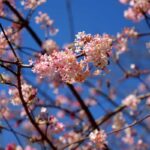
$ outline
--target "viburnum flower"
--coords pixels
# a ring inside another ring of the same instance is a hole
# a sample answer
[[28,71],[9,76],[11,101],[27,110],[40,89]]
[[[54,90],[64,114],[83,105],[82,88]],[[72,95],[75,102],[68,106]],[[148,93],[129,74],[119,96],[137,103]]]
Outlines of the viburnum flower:
[[57,52],[52,54],[53,60],[54,65],[56,69],[56,72],[60,72],[59,73],[63,81],[70,83],[79,82],[83,82],[89,74],[89,71],[87,67],[85,69],[85,66],[84,61],[82,61],[78,62],[76,57],[74,53],[70,50],[64,50],[66,51]]
[[[28,83],[24,83],[20,86],[22,86],[22,92],[25,102],[28,102],[26,103],[31,104],[35,102],[35,98],[36,96],[37,90],[32,87],[33,86],[26,84]],[[11,97],[11,101],[13,105],[17,105],[21,104],[21,102],[19,94],[18,89],[14,88],[10,88],[8,92]]]
[[130,145],[134,144],[134,131],[130,128],[126,128],[125,131],[125,135],[122,139],[124,143],[125,141],[125,143]]
[[101,131],[95,130],[94,131],[90,133],[89,137],[92,142],[96,144],[97,148],[102,148],[100,149],[104,148],[104,144],[108,143],[107,142],[106,140],[107,136],[104,130],[99,130]]
[[75,44],[76,50],[74,51],[82,53],[85,55],[84,60],[85,62],[90,63],[92,62],[95,66],[100,68],[103,69],[108,65],[108,61],[109,55],[111,51],[112,47],[112,39],[108,34],[104,34],[101,36],[98,34],[93,36],[90,34],[85,34],[85,32],[80,32],[76,35]]
[[122,3],[125,4],[129,2],[131,0],[118,0]]
[[87,43],[91,41],[92,37],[92,35],[90,34],[86,34],[84,30],[83,32],[79,32],[74,36],[76,37],[74,41],[75,48],[75,52],[77,53],[81,52],[86,44]]
[[[66,133],[62,136],[59,137],[59,139],[61,143],[66,144],[68,143],[69,144],[79,139],[81,135],[79,135],[81,134],[72,130],[71,131]],[[69,148],[71,148],[70,146]]]
[[42,45],[43,50],[44,50],[47,52],[45,53],[52,54],[52,53],[55,49],[55,52],[58,48],[58,47],[55,41],[54,41],[50,39],[49,39],[45,41],[44,41]]
[[[14,24],[12,26],[5,29],[4,30],[5,34],[6,34],[10,41],[13,41],[13,43],[18,44],[20,36],[19,32],[18,31],[17,33],[18,29]],[[0,54],[2,54],[7,51],[4,50],[8,47],[8,43],[5,37],[3,32],[1,30],[0,35]]]
[[46,2],[48,0],[21,0],[21,5],[23,5],[25,9],[34,9],[39,6]]
[[16,144],[12,143],[10,144],[9,144],[6,146],[6,150],[15,150],[16,148]]
[[125,98],[122,102],[122,104],[123,104],[128,107],[132,109],[132,110],[136,110],[137,109],[137,105],[140,103],[140,99],[138,99],[135,95],[131,94]]
[[[89,69],[89,63],[93,63],[94,65],[100,69],[105,69],[105,68],[108,64],[109,54],[111,50],[112,46],[112,40],[109,35],[105,34],[101,36],[99,35],[92,36],[89,34],[85,34],[85,32],[80,32],[76,35],[75,44],[75,52],[71,49],[66,48],[64,51],[60,51],[54,50],[50,55],[46,54],[43,55],[39,54],[39,58],[35,61],[32,71],[40,75],[41,78],[45,77],[49,77],[54,80],[56,76],[60,76],[62,80],[63,81],[68,83],[81,82],[85,81],[85,80],[89,75],[90,74]],[[76,51],[76,50],[84,55],[81,59],[77,60]]]
[[129,39],[136,39],[138,36],[138,32],[134,29],[136,28],[131,27],[133,28],[125,27],[121,33],[118,33],[114,39],[115,43],[114,41],[113,47],[118,51],[116,52],[117,56],[118,56],[124,52],[126,52],[128,49],[128,43]]
[[115,130],[121,129],[124,125],[125,124],[125,120],[122,113],[118,113],[118,115],[117,113],[113,119],[112,129],[113,128]]
[[33,72],[37,73],[40,77],[41,78],[48,77],[49,75],[52,80],[56,75],[55,68],[53,61],[53,57],[49,55],[46,54],[42,55],[40,54],[34,63],[34,67],[32,69]]
[[88,68],[86,70],[85,67],[84,62],[80,61],[81,62],[78,62],[74,53],[70,50],[67,50],[63,51],[58,51],[60,52],[54,51],[51,55],[43,54],[45,55],[40,55],[39,59],[35,62],[33,69],[33,73],[34,72],[38,74],[42,77],[49,77],[53,79],[58,75],[61,77],[62,81],[69,83],[79,82],[83,82],[85,80],[89,73]]
[[7,120],[8,118],[8,120],[13,118],[14,116],[14,112],[13,114],[10,108],[6,106],[7,107],[2,107],[0,110],[0,119],[3,115]]
[[131,38],[137,38],[138,37],[138,33],[133,26],[132,28],[129,27],[125,27],[122,34],[124,34],[124,36]]
[[136,144],[135,147],[136,150],[147,150],[149,148],[149,144],[145,143],[142,139],[139,139]]
[[83,50],[84,50],[86,58],[85,56],[85,58],[87,62],[93,62],[96,67],[100,67],[101,69],[105,68],[108,64],[108,59],[111,48],[112,40],[109,36],[110,35],[105,34],[101,36],[99,35],[95,35],[90,42],[89,42],[85,45]]
[[141,12],[139,14],[138,10],[135,9],[137,8],[128,8],[128,9],[124,11],[124,17],[130,20],[132,20],[136,22],[141,20],[143,16]]
[[58,31],[59,30],[53,27],[54,21],[49,17],[47,13],[44,13],[40,11],[38,12],[38,16],[35,17],[35,21],[37,24],[41,24],[41,28],[44,29],[46,29],[46,32],[49,27],[50,31],[49,33],[52,35],[58,34],[57,33]]
[[51,115],[49,118],[49,129],[51,133],[56,133],[54,134],[62,132],[64,129],[64,124],[58,121],[57,118]]
[[128,43],[127,45],[128,41],[128,39],[120,34],[118,33],[116,37],[116,42],[114,46],[117,51],[117,55],[118,55],[126,51],[127,51],[128,47]]
[[149,15],[150,13],[150,4],[149,0],[120,0],[121,3],[125,4],[129,4],[129,8],[126,10],[125,10],[124,14],[125,18],[135,21],[140,21],[143,17],[144,19],[144,14]]
[[42,25],[42,27],[49,26],[51,26],[53,24],[53,20],[51,20],[49,16],[47,16],[49,15],[40,11],[39,13],[38,11],[39,16],[37,16],[36,15],[35,20],[37,24],[41,23]]
[[[5,150],[23,150],[23,149],[20,145],[17,145],[13,143],[7,145]],[[34,148],[29,145],[27,145],[24,149],[24,150],[37,150]]]
[[63,95],[57,95],[56,97],[55,104],[57,105],[70,104],[70,99],[67,97]]

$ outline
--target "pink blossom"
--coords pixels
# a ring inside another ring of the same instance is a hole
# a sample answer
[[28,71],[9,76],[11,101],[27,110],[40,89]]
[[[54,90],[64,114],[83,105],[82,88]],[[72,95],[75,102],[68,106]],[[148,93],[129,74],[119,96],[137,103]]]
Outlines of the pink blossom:
[[130,8],[129,8],[125,11],[124,12],[124,17],[130,20],[132,20],[136,22],[141,20],[143,16],[141,12],[139,13],[136,9]]
[[115,42],[113,46],[117,51],[116,54],[119,55],[128,50],[128,40],[132,38],[134,38],[134,39],[138,37],[138,32],[132,27],[133,28],[125,27],[121,33],[118,33],[116,37],[115,38]]
[[39,13],[38,11],[38,16],[35,17],[35,21],[37,24],[41,24],[41,28],[46,30],[47,32],[47,29],[51,29],[50,30],[47,34],[51,33],[49,34],[53,35],[57,34],[58,31],[59,30],[53,27],[54,21],[49,17],[47,13],[44,13],[40,11]]
[[[29,104],[32,104],[30,103],[35,102],[35,98],[36,96],[37,90],[32,87],[32,86],[25,83],[23,83],[22,86],[22,93],[25,101]],[[14,88],[10,88],[12,89],[8,89],[10,90],[8,91],[10,96],[11,96],[11,100],[12,104],[17,105],[21,104],[21,102],[19,94],[18,89]]]
[[126,4],[131,0],[119,0],[121,3]]
[[36,7],[41,5],[47,1],[48,0],[21,0],[21,4],[23,5],[25,9],[35,9]]
[[37,14],[39,14],[39,16],[37,16],[36,15],[35,20],[37,24],[42,23],[44,28],[44,25],[46,27],[47,26],[51,26],[53,24],[53,20],[51,20],[49,16],[47,15],[49,14],[43,13],[41,11]]
[[63,131],[64,129],[64,124],[58,121],[56,117],[52,116],[50,116],[49,121],[49,131],[56,134],[57,133],[59,133]]
[[75,52],[77,53],[81,52],[86,44],[87,43],[91,41],[92,37],[92,35],[91,34],[87,34],[83,31],[84,32],[79,32],[75,35],[76,37],[74,42],[75,48],[76,46]]
[[42,47],[48,54],[52,54],[53,51],[58,49],[58,47],[55,41],[54,41],[50,39],[49,39],[45,41],[44,41],[42,45]]
[[8,118],[8,120],[13,118],[14,116],[14,115],[10,109],[11,108],[6,107],[2,107],[0,110],[0,118],[1,116],[1,115],[5,117],[7,120]]
[[118,130],[122,128],[124,126],[125,120],[122,113],[118,113],[118,115],[117,113],[113,119],[113,122],[112,127],[114,130]]
[[138,34],[138,32],[134,29],[136,28],[131,27],[133,28],[125,27],[123,31],[124,36],[126,36],[130,38],[137,38]]
[[68,99],[69,98],[63,95],[58,95],[56,98],[56,105],[58,105],[69,104],[70,102],[70,100]]
[[88,63],[92,62],[95,66],[100,68],[103,69],[108,65],[108,59],[112,46],[112,40],[108,34],[104,34],[101,36],[97,34],[97,35],[92,36],[91,34],[87,34],[84,32],[80,32],[76,35],[75,44],[75,51],[78,53],[83,53],[85,55],[84,60],[87,64]]
[[85,80],[89,73],[88,70],[84,70],[85,68],[84,62],[80,61],[79,63],[76,58],[76,57],[71,50],[67,50],[63,51],[57,52],[56,51],[51,54],[51,56],[47,55],[48,54],[42,55],[41,54],[39,60],[36,61],[34,66],[33,68],[33,72],[37,73],[42,77],[49,77],[53,79],[57,75],[59,75],[64,82],[72,83],[75,82],[82,82]]
[[131,128],[127,128],[126,130],[125,128],[125,135],[122,139],[125,143],[130,145],[134,144],[134,137],[133,133],[134,133],[132,129]]
[[110,35],[104,34],[103,36],[97,35],[93,36],[83,33],[85,32],[81,32],[76,35],[75,43],[75,47],[80,50],[83,51],[83,55],[84,55],[83,59],[77,60],[75,53],[70,49],[66,49],[63,51],[58,51],[54,50],[51,54],[52,55],[43,54],[45,55],[39,55],[39,57],[35,62],[33,69],[33,72],[39,74],[41,78],[45,77],[49,77],[52,79],[54,79],[59,76],[61,77],[62,81],[69,83],[79,82],[83,82],[89,75],[89,70],[88,63],[92,63],[97,67],[104,69],[108,64],[109,52],[110,54],[111,49],[112,39],[108,36]]
[[140,101],[135,95],[131,94],[125,98],[122,102],[124,105],[129,107],[134,110],[138,109],[137,108],[137,106],[140,102]]
[[[12,26],[9,27],[4,29],[5,34],[6,34],[10,41],[10,42],[14,41],[12,42],[17,45],[20,43],[20,33],[18,31],[20,27],[21,26],[17,26],[14,22],[12,25]],[[9,46],[5,36],[4,35],[4,34],[1,30],[0,35],[0,54],[6,54],[7,56],[9,55],[10,57],[11,51],[6,51],[6,48],[10,47]]]
[[136,150],[148,150],[149,146],[149,145],[145,143],[142,139],[139,139],[136,144],[136,146],[135,144]]
[[127,43],[128,41],[128,39],[126,37],[122,36],[123,35],[118,33],[116,38],[116,42],[114,46],[114,47],[117,51],[117,55],[119,55],[124,52],[127,51],[128,47]]
[[16,148],[16,144],[12,143],[10,144],[8,144],[5,149],[6,150],[15,150]]
[[97,148],[102,148],[105,146],[103,145],[107,143],[106,139],[107,137],[107,136],[104,130],[99,130],[101,131],[95,130],[94,131],[90,133],[89,137],[92,142],[96,144]]
[[143,17],[144,19],[144,15],[142,14],[150,14],[150,2],[147,0],[120,0],[120,2],[124,4],[128,4],[129,6],[129,7],[124,13],[125,18],[135,21],[140,21]]
[[28,144],[25,148],[25,150],[36,150],[36,148],[34,148],[29,145]]
[[108,59],[109,53],[111,50],[112,39],[108,36],[110,35],[104,34],[103,36],[97,35],[94,36],[91,41],[87,43],[84,47],[85,57],[86,55],[85,60],[88,62],[93,62],[96,67],[100,67],[101,69],[105,68],[108,64]]

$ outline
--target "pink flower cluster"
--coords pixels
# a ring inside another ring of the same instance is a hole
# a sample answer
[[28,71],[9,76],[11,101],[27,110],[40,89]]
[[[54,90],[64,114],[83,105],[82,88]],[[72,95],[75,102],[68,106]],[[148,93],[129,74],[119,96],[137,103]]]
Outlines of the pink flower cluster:
[[122,101],[123,105],[124,105],[131,108],[132,110],[136,110],[137,109],[137,105],[141,102],[140,101],[135,95],[131,94],[128,96]]
[[[10,41],[13,41],[13,43],[18,44],[19,42],[20,35],[19,32],[15,32],[18,31],[18,27],[16,26],[14,25],[16,24],[12,24],[12,26],[4,30],[5,34],[6,34]],[[0,35],[0,54],[2,54],[7,51],[4,50],[8,47],[8,43],[5,37],[3,32],[1,30]]]
[[[80,32],[76,35],[75,44],[75,52],[71,49],[67,49],[67,48],[63,51],[51,50],[53,51],[49,53],[52,55],[45,54],[43,55],[39,55],[39,57],[36,61],[32,70],[36,73],[40,75],[41,78],[45,77],[49,77],[54,80],[56,76],[60,76],[62,80],[63,81],[69,83],[79,82],[83,82],[89,75],[89,63],[93,63],[96,67],[99,67],[99,69],[104,69],[108,64],[109,53],[110,53],[112,45],[112,39],[108,36],[110,35],[104,34],[103,36],[97,35],[93,36],[89,34],[85,34],[85,32]],[[81,53],[83,57],[81,59],[77,60],[76,52],[77,53]],[[57,48],[56,47],[55,43],[53,43],[53,47]]]
[[134,144],[134,133],[132,129],[131,128],[127,128],[126,130],[125,128],[125,136],[121,139],[125,142],[124,143],[131,145]]
[[0,94],[1,94],[0,100],[1,98],[0,103],[0,120],[3,116],[7,119],[12,119],[14,116],[14,112],[13,114],[11,110],[8,106],[9,100],[8,99],[5,94],[6,93],[1,92]]
[[[35,102],[35,98],[36,96],[37,90],[32,87],[32,86],[25,83],[23,83],[22,86],[22,92],[25,102],[27,102],[27,104],[31,104]],[[21,102],[19,94],[18,89],[14,88],[10,89],[9,88],[9,92],[8,90],[10,97],[11,95],[11,101],[13,105],[17,105],[21,104]]]
[[51,115],[50,118],[47,110],[44,106],[43,108],[42,106],[40,114],[37,119],[37,123],[40,125],[41,129],[43,129],[47,126],[45,125],[48,125],[48,131],[47,129],[48,133],[52,134],[50,133],[52,133],[56,134],[62,132],[64,129],[64,124],[58,121],[57,118]]
[[[71,131],[66,133],[63,135],[59,137],[60,145],[60,147],[62,147],[62,145],[66,144],[70,144],[74,142],[75,141],[79,140],[81,136],[80,133],[76,132],[72,130]],[[71,145],[67,148],[71,149],[72,147],[72,145]],[[61,149],[63,148],[59,148]]]
[[[51,115],[49,115],[49,113],[47,109],[48,108],[42,107],[40,112],[38,116],[36,116],[36,122],[39,126],[42,131],[45,132],[45,130],[47,131],[47,135],[50,137],[52,137],[53,134],[58,134],[64,131],[64,124],[58,120],[55,116]],[[30,121],[25,121],[27,122],[24,122],[23,126],[26,131],[34,133],[36,132],[36,130],[33,125],[32,125]]]
[[101,131],[95,130],[94,131],[90,133],[89,137],[92,142],[96,144],[97,148],[101,148],[100,149],[104,148],[104,144],[108,143],[107,142],[106,140],[107,136],[104,130],[99,130]]
[[89,62],[93,62],[96,67],[101,67],[99,68],[104,69],[108,64],[108,57],[111,49],[112,39],[106,34],[102,35],[104,36],[96,35],[94,36],[91,41],[87,43],[84,47],[85,57],[86,55],[86,61]]
[[138,33],[133,26],[132,28],[129,27],[125,27],[122,33],[125,37],[132,38],[137,38],[138,37]]
[[125,122],[125,120],[122,113],[121,112],[117,114],[116,114],[114,118],[113,117],[113,122],[112,127],[114,130],[118,130],[122,128],[124,126]]
[[55,41],[54,41],[50,39],[46,40],[45,40],[42,45],[42,49],[46,51],[47,54],[52,54],[53,51],[58,49],[58,46]]
[[62,81],[69,83],[78,82],[83,82],[86,78],[88,76],[89,72],[88,70],[84,70],[85,68],[85,66],[83,62],[82,61],[78,62],[75,55],[72,51],[67,49],[68,50],[63,51],[59,51],[59,52],[54,51],[51,55],[43,54],[45,55],[40,55],[38,60],[36,61],[34,66],[32,70],[36,73],[40,75],[40,77],[49,77],[52,79],[59,75],[61,77]]
[[128,42],[129,38],[134,38],[134,39],[138,37],[138,32],[133,28],[126,27],[122,32],[123,33],[118,33],[116,37],[115,36],[115,41],[113,46],[117,51],[117,55],[119,55],[128,50]]
[[39,13],[38,11],[38,16],[35,17],[35,21],[37,24],[41,24],[41,28],[44,29],[50,28],[50,34],[53,35],[57,34],[58,31],[59,30],[53,27],[54,21],[49,17],[47,13],[44,13],[40,11]]
[[84,61],[88,63],[92,62],[96,67],[101,67],[99,68],[104,69],[108,64],[108,59],[112,46],[112,41],[111,37],[107,34],[101,35],[103,36],[98,35],[98,34],[93,36],[90,34],[85,34],[85,32],[80,32],[76,35],[75,44],[76,48],[76,52],[80,52],[84,53],[85,56]]
[[39,6],[46,2],[48,0],[21,0],[21,4],[23,5],[25,9],[34,9]]
[[[6,150],[23,150],[23,148],[20,146],[13,143],[9,144],[8,144],[5,149]],[[34,148],[29,145],[27,145],[24,149],[25,150],[37,150]]]
[[3,0],[0,0],[0,16],[5,16],[4,9]]
[[58,121],[56,117],[52,116],[50,116],[49,121],[49,128],[51,132],[49,133],[56,133],[54,134],[62,132],[64,129],[64,124]]
[[144,16],[144,14],[149,15],[150,13],[150,1],[148,0],[120,0],[120,2],[124,4],[128,4],[130,7],[124,12],[124,16],[128,19],[135,21],[140,21]]

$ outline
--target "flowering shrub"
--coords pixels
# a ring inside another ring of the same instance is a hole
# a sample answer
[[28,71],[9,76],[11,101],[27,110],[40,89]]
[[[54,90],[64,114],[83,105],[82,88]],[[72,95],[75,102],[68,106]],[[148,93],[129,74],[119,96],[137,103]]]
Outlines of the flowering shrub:
[[[71,7],[75,2],[67,0],[63,2],[66,6],[68,16],[71,41],[65,43],[63,47],[58,40],[59,36],[57,25],[54,24],[55,16],[51,18],[47,9],[51,6],[51,1],[41,0],[22,0],[18,1],[12,0],[0,0],[0,83],[1,87],[0,92],[0,149],[5,150],[83,150],[108,150],[112,149],[131,150],[149,150],[150,144],[149,131],[150,115],[149,111],[150,103],[150,83],[149,53],[150,43],[147,38],[150,34],[148,30],[150,30],[150,0],[118,0],[129,8],[124,12],[124,17],[137,23],[138,22],[144,20],[148,29],[143,29],[139,27],[125,27],[119,32],[114,35],[106,33],[98,33],[88,34],[84,31],[76,31],[74,27],[73,14],[74,7]],[[90,8],[88,16],[91,24],[92,9]],[[66,32],[61,39],[67,39]],[[63,34],[61,26],[60,28],[60,35]],[[58,32],[58,37],[53,37],[55,36]],[[62,29],[68,28],[66,26]],[[76,34],[74,36],[74,29]]]

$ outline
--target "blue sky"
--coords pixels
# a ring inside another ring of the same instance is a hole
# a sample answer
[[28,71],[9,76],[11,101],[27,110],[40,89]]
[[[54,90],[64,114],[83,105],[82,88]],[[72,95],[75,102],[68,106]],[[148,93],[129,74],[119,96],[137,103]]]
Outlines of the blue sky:
[[[124,26],[131,26],[133,22],[125,20],[123,16],[123,11],[125,7],[125,6],[120,4],[117,0],[70,0],[72,10],[72,14],[74,25],[74,32],[76,33],[80,31],[85,31],[92,34],[101,33],[99,34],[106,33],[115,34],[123,29]],[[70,35],[69,18],[67,12],[67,0],[48,0],[48,2],[39,8],[41,10],[48,13],[51,18],[55,21],[55,25],[60,31],[56,37],[55,38],[60,45],[62,45],[69,42],[70,40]]]

